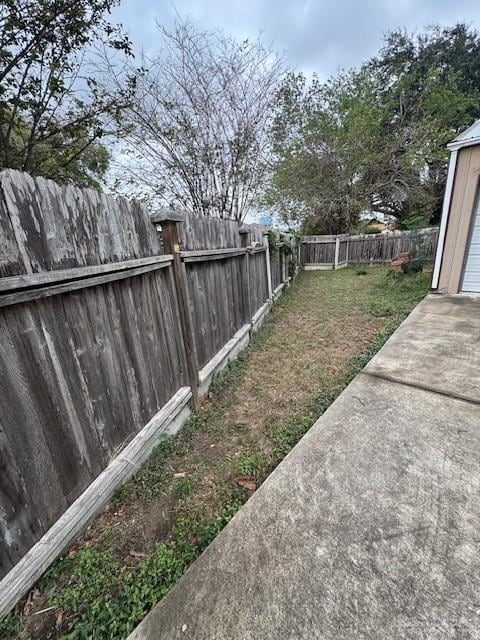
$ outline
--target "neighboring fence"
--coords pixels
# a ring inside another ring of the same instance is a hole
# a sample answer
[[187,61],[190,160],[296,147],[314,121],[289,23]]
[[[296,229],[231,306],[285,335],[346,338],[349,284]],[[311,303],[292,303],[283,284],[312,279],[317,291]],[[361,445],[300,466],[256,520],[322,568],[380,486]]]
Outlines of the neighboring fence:
[[306,269],[329,269],[340,268],[349,264],[387,264],[402,252],[411,251],[414,257],[434,257],[438,235],[438,228],[429,228],[420,230],[402,231],[380,234],[327,236],[303,236],[301,247],[301,261]]
[[[128,477],[149,453],[162,432],[183,422],[188,401],[198,406],[198,395],[206,390],[213,374],[248,341],[250,330],[261,322],[271,300],[288,281],[284,245],[294,240],[286,235],[271,261],[264,233],[255,225],[240,228],[236,222],[194,217],[183,219],[169,211],[151,218],[140,204],[69,186],[61,187],[50,181],[9,170],[0,173],[0,381],[0,578],[18,563],[0,585],[0,614],[6,610],[108,499],[118,483]],[[25,559],[26,552],[41,538],[48,555],[36,545]],[[66,524],[58,525],[60,515]]]

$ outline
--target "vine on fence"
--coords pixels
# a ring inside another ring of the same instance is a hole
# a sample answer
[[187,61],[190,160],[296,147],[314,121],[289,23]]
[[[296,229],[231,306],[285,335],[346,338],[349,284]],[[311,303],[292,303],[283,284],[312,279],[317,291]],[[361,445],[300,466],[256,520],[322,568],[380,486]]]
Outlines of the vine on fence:
[[278,244],[277,237],[274,231],[270,230],[268,230],[267,234],[269,249],[270,256],[274,256],[278,254]]

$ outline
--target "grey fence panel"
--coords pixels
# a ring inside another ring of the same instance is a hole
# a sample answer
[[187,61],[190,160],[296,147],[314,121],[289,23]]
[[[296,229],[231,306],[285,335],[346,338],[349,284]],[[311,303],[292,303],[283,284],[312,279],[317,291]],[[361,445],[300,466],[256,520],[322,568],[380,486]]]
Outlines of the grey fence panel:
[[[338,262],[340,264],[387,264],[402,252],[411,252],[414,257],[425,257],[432,258],[435,254],[438,232],[438,228],[425,229],[378,234],[340,236]],[[333,267],[335,263],[336,236],[303,236],[302,243],[301,257],[303,266],[314,266]]]
[[341,239],[339,245],[339,251],[338,262],[341,263],[347,263],[347,259],[348,239]]
[[303,265],[323,265],[330,266],[334,264],[335,252],[335,237],[325,236],[324,238],[320,236],[315,236],[311,237],[305,236],[301,245],[301,260]]
[[9,485],[1,491],[0,506],[8,513],[12,509],[22,521],[22,535],[18,538],[15,520],[5,526],[14,528],[3,532],[10,562],[1,566],[0,575],[4,575],[37,539],[40,532],[45,532],[106,466],[118,450],[134,436],[185,382],[184,357],[178,329],[175,299],[168,266],[142,275],[29,302],[10,305],[0,309],[1,338],[0,343],[0,421],[6,446],[11,453],[2,458],[2,466],[9,467],[8,476],[21,478],[18,483]]
[[2,231],[2,240],[0,244],[0,276],[36,273],[61,269],[101,264],[157,255],[162,252],[158,235],[150,222],[148,214],[138,202],[130,202],[124,198],[115,199],[90,189],[82,189],[72,186],[60,186],[49,180],[37,178],[12,170],[5,170],[0,173],[0,220]]
[[214,249],[239,247],[241,245],[238,222],[232,220],[226,220],[204,216],[198,216],[191,214],[186,214],[186,220],[180,224],[179,233],[182,250],[187,250]]
[[[0,173],[0,395],[0,579],[27,552],[123,448],[182,387],[188,386],[185,332],[181,321],[177,279],[179,266],[186,277],[188,309],[198,367],[205,366],[254,315],[268,298],[266,250],[263,245],[264,227],[248,225],[248,236],[240,234],[237,222],[189,215],[178,227],[181,255],[165,255],[162,236],[141,204],[70,186],[63,187],[47,180],[8,170]],[[282,249],[272,259],[272,277],[276,288],[283,280]]]
[[282,273],[282,253],[278,248],[277,251],[274,255],[270,255],[272,283],[272,286],[274,290],[281,284],[283,280]]
[[187,277],[189,298],[196,351],[198,368],[203,367],[234,335],[243,326],[247,314],[244,304],[242,280],[243,262],[246,256],[242,255],[219,260],[185,263]]
[[251,254],[248,259],[249,273],[250,308],[252,317],[260,308],[264,304],[268,297],[268,288],[265,256],[265,251],[261,251]]

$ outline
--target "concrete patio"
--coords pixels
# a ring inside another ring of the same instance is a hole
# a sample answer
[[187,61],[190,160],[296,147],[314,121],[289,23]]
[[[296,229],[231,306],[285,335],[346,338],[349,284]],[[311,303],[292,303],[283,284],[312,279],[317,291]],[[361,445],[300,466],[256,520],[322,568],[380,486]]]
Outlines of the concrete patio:
[[214,640],[414,639],[480,639],[480,297],[430,296],[422,302],[357,378],[348,387],[188,571],[174,589],[153,610],[129,638],[137,640],[170,639]]

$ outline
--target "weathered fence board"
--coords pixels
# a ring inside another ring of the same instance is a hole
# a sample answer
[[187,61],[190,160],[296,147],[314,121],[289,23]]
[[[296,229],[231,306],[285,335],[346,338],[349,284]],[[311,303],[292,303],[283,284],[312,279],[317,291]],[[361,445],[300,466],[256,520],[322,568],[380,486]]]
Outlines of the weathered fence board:
[[349,236],[349,243],[348,260],[350,264],[369,263],[384,263],[389,262],[402,252],[410,251],[414,257],[433,257],[435,252],[436,244],[438,236],[438,229],[427,229],[423,230],[418,230],[361,236]]
[[212,249],[235,248],[240,246],[239,224],[233,220],[223,220],[206,216],[187,216],[186,220],[179,225],[179,234],[182,250],[189,251]]
[[42,178],[34,178],[13,170],[6,170],[0,173],[0,192],[2,196],[2,229],[0,276],[4,276],[33,273],[113,262],[156,255],[162,252],[158,236],[147,215],[140,203],[122,198],[115,199],[90,189],[82,189],[69,185],[61,188],[53,182]]
[[[428,228],[418,230],[402,231],[380,234],[339,236],[337,261],[340,265],[351,264],[387,264],[402,252],[410,251],[414,257],[434,257],[438,234],[438,228]],[[337,236],[304,236],[302,240],[301,259],[304,267],[334,268],[336,260],[336,243]]]
[[348,238],[341,238],[340,237],[339,242],[338,263],[341,264],[347,263],[347,257],[348,259],[347,253],[349,242]]
[[282,280],[281,275],[281,261],[280,256],[277,252],[276,254],[270,254],[272,284],[274,291],[278,287]]
[[247,320],[247,315],[242,294],[241,278],[242,274],[242,261],[246,258],[242,256],[213,261],[209,263],[186,263],[186,269],[190,301],[192,312],[196,350],[199,368],[203,367],[236,332]]
[[[1,385],[0,412],[5,437],[15,453],[16,472],[21,474],[26,491],[32,502],[34,518],[44,532],[105,467],[117,449],[130,440],[185,382],[183,355],[178,333],[174,297],[167,269],[61,296],[10,306],[0,312],[1,329],[0,372]],[[18,507],[23,497],[8,499]]]
[[321,236],[311,236],[312,240],[310,242],[310,237],[305,236],[302,242],[301,249],[301,260],[303,265],[323,265],[331,267],[334,263],[335,251],[335,237],[326,236],[323,240]]
[[[190,384],[185,334],[182,328],[176,269],[181,269],[186,285],[186,311],[192,332],[197,370],[213,363],[241,333],[241,345],[248,339],[248,327],[269,296],[268,273],[270,268],[275,289],[287,281],[287,263],[282,242],[269,261],[262,227],[248,224],[242,236],[237,222],[187,216],[178,226],[180,254],[175,242],[166,256],[162,234],[141,204],[70,186],[60,187],[52,182],[10,170],[0,172],[0,469],[0,578],[5,575],[106,468],[124,446],[133,440],[182,388],[194,399],[199,390]],[[16,576],[16,589],[26,588],[28,577]],[[76,514],[75,532],[82,520]]]
[[267,275],[265,259],[265,248],[260,253],[260,251],[250,254],[248,258],[249,274],[250,288],[249,286],[251,315],[253,317],[254,313],[262,306],[268,297],[268,290]]

